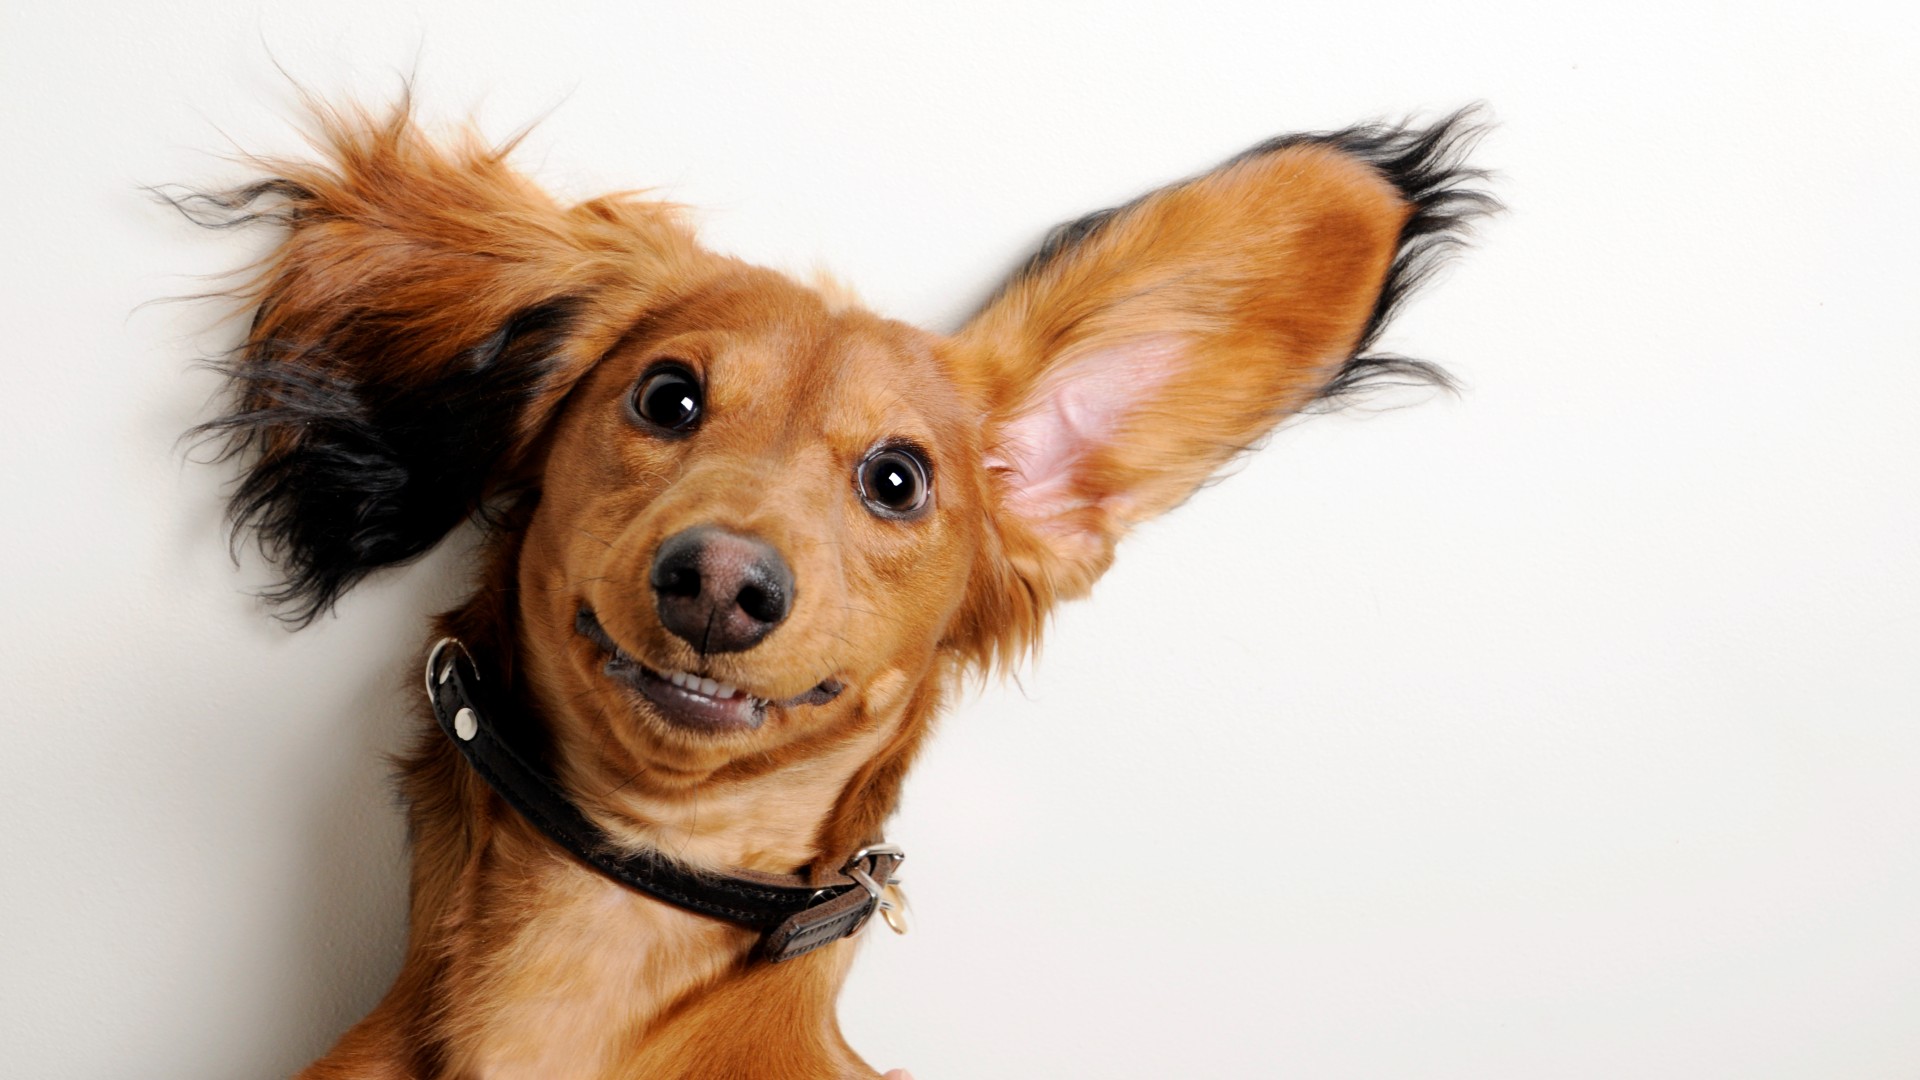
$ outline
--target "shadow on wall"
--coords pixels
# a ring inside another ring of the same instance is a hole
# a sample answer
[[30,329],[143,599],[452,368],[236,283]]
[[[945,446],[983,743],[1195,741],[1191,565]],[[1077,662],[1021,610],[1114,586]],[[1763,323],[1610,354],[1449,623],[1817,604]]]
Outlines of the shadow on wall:
[[307,727],[287,749],[288,789],[308,796],[274,832],[294,847],[278,864],[288,868],[285,891],[273,894],[281,969],[271,1037],[261,1039],[262,1066],[289,1075],[322,1054],[346,1029],[373,1008],[398,972],[404,951],[408,914],[404,809],[398,797],[393,762],[422,728],[416,700],[429,613],[449,607],[468,587],[467,544],[456,542],[413,567],[378,576],[356,599],[350,616],[325,618],[291,636],[255,606],[250,614],[268,634],[289,638],[294,651],[320,653],[342,692],[306,717]]
[[417,726],[415,709],[402,691],[413,680],[419,633],[388,621],[381,636],[392,635],[391,663],[354,672],[352,703],[338,718],[342,759],[331,760],[338,782],[311,784],[314,797],[304,810],[303,886],[287,909],[291,919],[287,948],[294,961],[287,983],[289,1024],[286,1065],[297,1071],[323,1052],[353,1023],[373,1008],[399,969],[404,951],[408,913],[404,812],[395,790],[391,759],[411,738]]
[[[240,747],[189,764],[191,783],[213,793],[237,819],[208,834],[238,849],[211,857],[234,868],[242,895],[227,898],[244,906],[254,949],[211,951],[230,965],[227,985],[265,988],[258,1001],[236,1001],[252,1024],[211,1025],[198,1063],[231,1066],[233,1076],[290,1075],[317,1058],[377,1003],[401,966],[407,929],[407,869],[404,811],[398,796],[393,762],[422,728],[417,700],[430,614],[454,605],[471,586],[469,557],[476,535],[467,529],[412,566],[377,574],[343,606],[351,610],[290,633],[253,594],[272,580],[262,558],[247,552],[230,603],[214,607],[267,662],[249,669],[241,656],[211,656],[203,669],[210,678],[236,681],[229,714],[212,726],[237,735]],[[224,543],[225,527],[192,513],[200,544]],[[226,483],[236,467],[197,467]]]

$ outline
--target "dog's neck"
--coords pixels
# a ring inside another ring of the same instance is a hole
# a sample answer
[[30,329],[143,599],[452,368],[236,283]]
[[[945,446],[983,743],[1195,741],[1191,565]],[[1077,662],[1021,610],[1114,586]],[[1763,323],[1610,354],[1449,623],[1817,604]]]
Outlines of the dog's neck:
[[[600,1075],[631,1054],[668,1054],[688,1032],[739,1025],[738,998],[774,992],[792,1018],[819,1032],[807,1043],[833,1062],[833,1076],[864,1073],[839,1036],[831,1005],[852,950],[836,947],[779,965],[747,964],[756,934],[636,893],[566,856],[539,829],[497,801],[480,797],[466,803],[481,818],[470,825],[475,873],[459,873],[452,897],[416,878],[416,927],[457,934],[468,943],[444,972],[429,1012],[438,1017],[447,1063],[461,1074],[490,1078]],[[620,775],[626,766],[577,734],[582,717],[547,717],[537,693],[519,700],[520,722],[538,725],[549,736],[562,787],[617,841],[653,848],[700,867],[787,871],[813,865],[836,843],[833,824],[868,785],[873,761],[887,759],[907,719],[937,695],[881,694],[855,702],[864,711],[842,736],[775,767],[720,770],[687,790],[642,771]],[[416,861],[447,849],[432,822],[416,817]]]
[[825,858],[852,854],[825,850],[827,826],[857,773],[898,728],[901,710],[897,708],[831,747],[750,776],[716,778],[693,784],[650,784],[644,768],[611,758],[579,737],[560,737],[556,755],[562,782],[590,817],[619,842],[653,848],[691,865],[719,870],[730,867],[779,873],[793,872]]

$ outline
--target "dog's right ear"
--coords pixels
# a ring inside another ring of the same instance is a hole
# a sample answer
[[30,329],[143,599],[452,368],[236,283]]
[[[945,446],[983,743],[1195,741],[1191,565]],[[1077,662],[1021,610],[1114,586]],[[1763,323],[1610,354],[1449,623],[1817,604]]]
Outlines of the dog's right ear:
[[446,147],[429,140],[403,106],[383,121],[363,113],[316,109],[320,163],[264,161],[275,177],[232,192],[171,199],[189,218],[214,228],[266,221],[288,230],[240,296],[256,305],[247,337],[224,368],[234,384],[236,407],[199,431],[226,437],[227,454],[249,459],[229,504],[237,535],[250,524],[287,579],[267,595],[295,625],[306,624],[367,573],[425,553],[488,498],[527,479],[530,450],[566,392],[640,314],[711,261],[666,205],[613,197],[564,208],[504,163],[507,148],[488,148],[470,133]]

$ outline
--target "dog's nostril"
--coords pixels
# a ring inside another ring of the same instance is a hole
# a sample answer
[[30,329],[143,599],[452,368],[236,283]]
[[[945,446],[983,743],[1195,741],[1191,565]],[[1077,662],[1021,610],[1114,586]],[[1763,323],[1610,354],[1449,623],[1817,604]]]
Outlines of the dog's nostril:
[[747,615],[757,621],[770,624],[779,622],[785,618],[787,610],[784,594],[778,591],[765,589],[757,585],[749,584],[742,588],[736,599],[737,606]]
[[656,551],[649,578],[650,587],[662,598],[693,599],[700,595],[703,585],[703,563],[707,532],[702,530],[686,530],[667,539]]
[[656,591],[664,595],[691,599],[699,596],[702,589],[702,579],[698,569],[691,567],[668,568],[657,576],[653,584]]

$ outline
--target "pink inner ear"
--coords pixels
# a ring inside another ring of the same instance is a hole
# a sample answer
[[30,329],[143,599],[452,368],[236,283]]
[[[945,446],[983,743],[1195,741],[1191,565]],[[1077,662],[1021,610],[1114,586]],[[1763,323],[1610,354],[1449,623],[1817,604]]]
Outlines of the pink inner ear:
[[1093,452],[1110,445],[1114,435],[1128,417],[1178,371],[1187,343],[1176,335],[1156,335],[1082,353],[1056,364],[1023,401],[1020,411],[1000,427],[996,444],[987,454],[987,466],[1004,474],[1008,487],[1008,509],[1045,533],[1066,533],[1077,527],[1068,515],[1087,506],[1106,504],[1127,493],[1092,491],[1079,484],[1079,468]]

